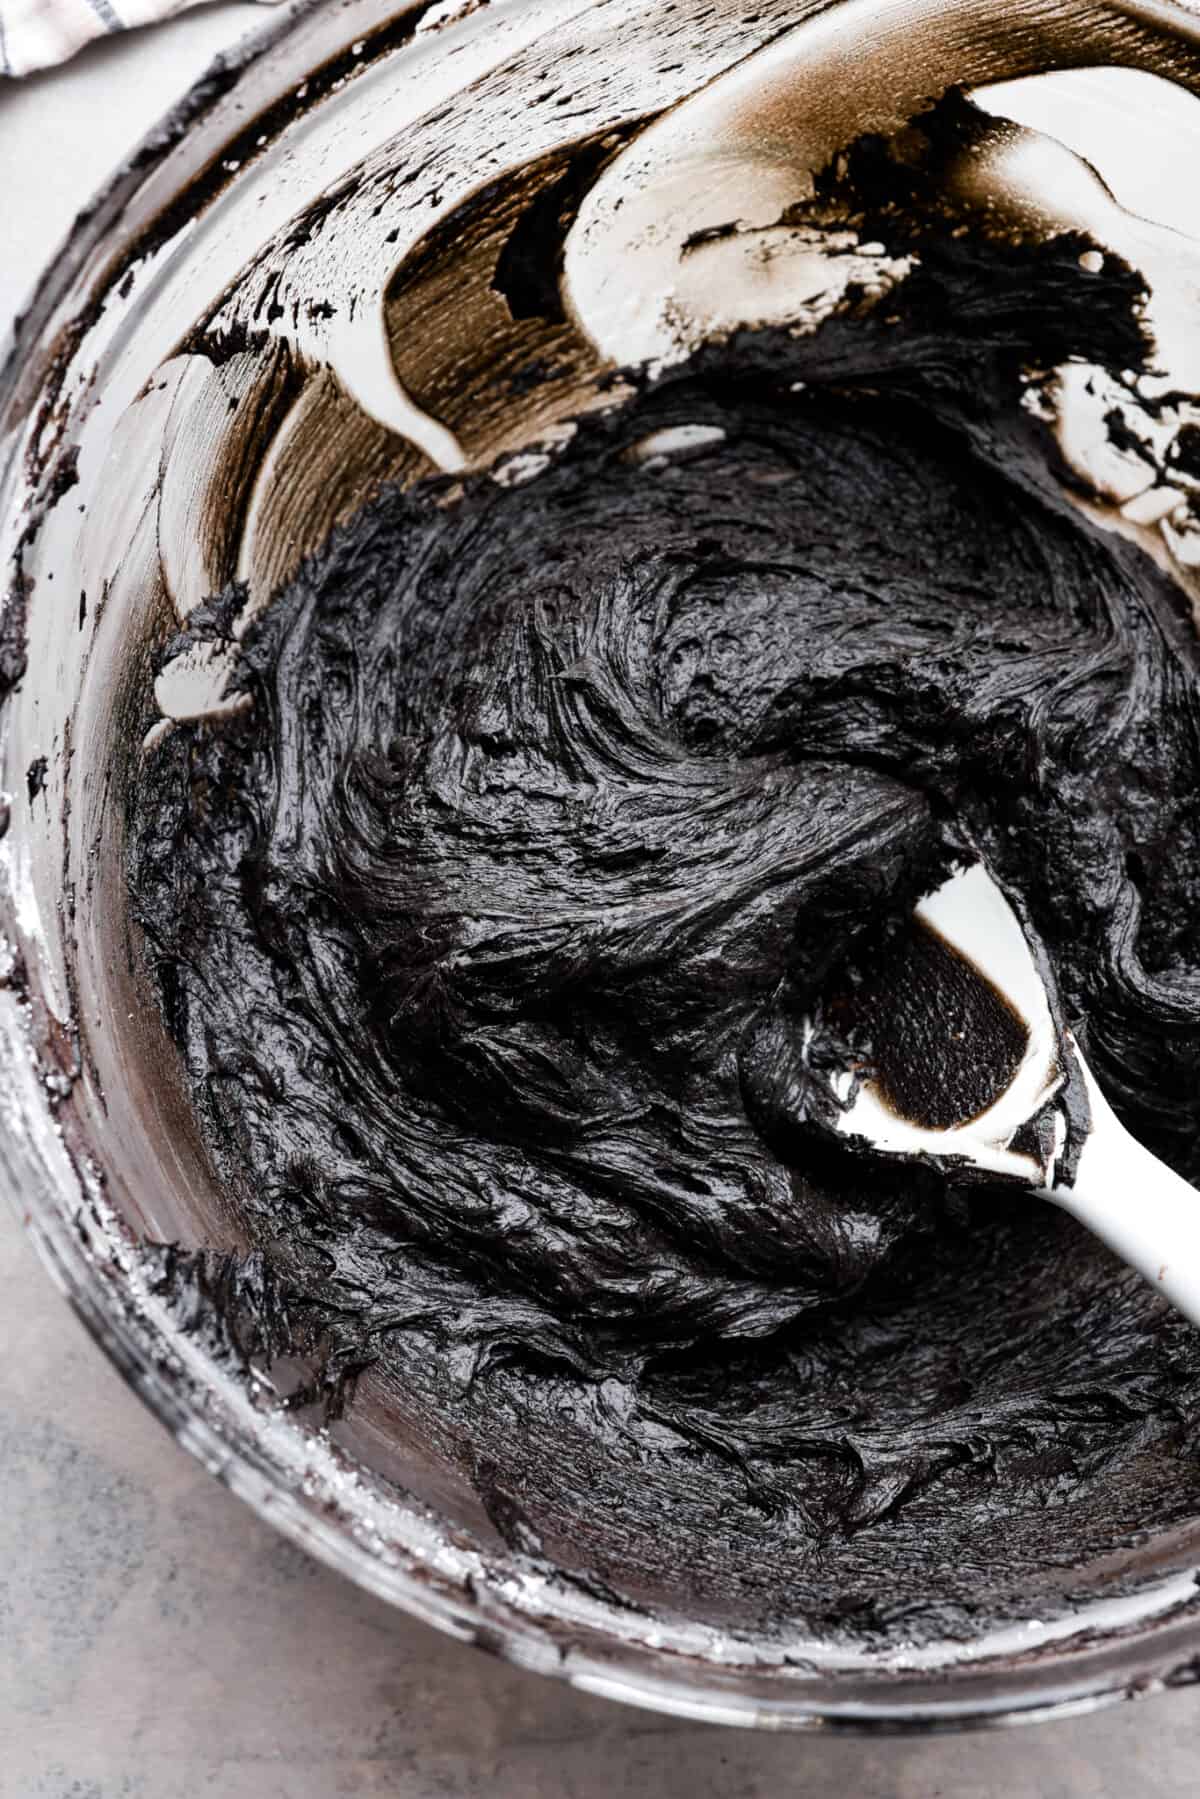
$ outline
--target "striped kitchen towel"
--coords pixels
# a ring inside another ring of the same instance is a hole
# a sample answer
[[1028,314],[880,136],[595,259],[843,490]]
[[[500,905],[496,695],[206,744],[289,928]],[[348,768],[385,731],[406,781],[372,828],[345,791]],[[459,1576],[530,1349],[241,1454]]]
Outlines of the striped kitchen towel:
[[[93,38],[127,28],[145,26],[188,9],[198,0],[0,0],[0,76],[18,77],[63,62]],[[278,0],[263,0],[274,5]]]

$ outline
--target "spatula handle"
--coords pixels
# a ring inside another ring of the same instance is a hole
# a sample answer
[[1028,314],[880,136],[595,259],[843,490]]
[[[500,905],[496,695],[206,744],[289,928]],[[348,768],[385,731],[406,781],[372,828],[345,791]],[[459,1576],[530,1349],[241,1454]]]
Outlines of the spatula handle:
[[1092,1129],[1080,1157],[1074,1187],[1048,1189],[1048,1196],[1106,1243],[1193,1322],[1200,1324],[1200,1192],[1134,1140],[1117,1120],[1083,1060],[1076,1052],[1092,1110]]

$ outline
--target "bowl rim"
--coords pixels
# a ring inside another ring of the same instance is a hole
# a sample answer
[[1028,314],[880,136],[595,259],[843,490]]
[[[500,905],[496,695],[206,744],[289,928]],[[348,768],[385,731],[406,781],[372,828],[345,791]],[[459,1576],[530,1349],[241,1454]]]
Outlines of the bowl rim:
[[[263,1414],[211,1363],[201,1378],[199,1354],[162,1307],[130,1304],[131,1263],[113,1256],[102,1192],[70,1153],[28,1052],[28,1009],[17,985],[0,974],[0,1185],[43,1264],[97,1345],[167,1431],[259,1516],[316,1559],[407,1614],[523,1668],[563,1679],[578,1689],[682,1718],[758,1728],[873,1733],[931,1732],[1014,1725],[1070,1716],[1200,1678],[1200,1615],[1190,1598],[1153,1605],[1109,1632],[1082,1614],[1061,1655],[1023,1651],[1013,1666],[964,1660],[919,1673],[880,1664],[857,1685],[842,1675],[685,1656],[671,1646],[611,1637],[583,1618],[556,1634],[505,1593],[518,1562],[506,1550],[479,1562],[475,1575],[433,1573],[413,1555],[384,1560],[331,1504],[327,1486],[303,1491],[256,1442],[249,1426]],[[14,328],[0,370],[0,418],[7,414],[55,311],[138,187],[220,103],[233,85],[314,14],[329,13],[321,0],[286,0],[271,17],[217,57],[103,184],[48,263]],[[371,0],[381,26],[421,7],[421,0]],[[438,1520],[415,1500],[397,1499],[393,1506],[412,1520]],[[1169,1],[1168,10],[1195,26],[1195,15]],[[73,1203],[64,1203],[63,1169],[74,1183]],[[0,727],[9,708],[0,698]],[[288,1425],[298,1443],[308,1436]]]

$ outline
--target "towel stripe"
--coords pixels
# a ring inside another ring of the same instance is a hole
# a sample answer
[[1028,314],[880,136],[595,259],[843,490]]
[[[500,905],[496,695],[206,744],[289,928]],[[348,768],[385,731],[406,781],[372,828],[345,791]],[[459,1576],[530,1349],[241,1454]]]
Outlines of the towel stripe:
[[[199,0],[0,0],[0,80],[22,77],[66,61],[90,41],[121,32],[133,24],[148,25],[181,13]],[[259,0],[264,4],[279,4],[281,0]]]
[[110,33],[124,29],[124,23],[110,0],[88,0],[92,10]]

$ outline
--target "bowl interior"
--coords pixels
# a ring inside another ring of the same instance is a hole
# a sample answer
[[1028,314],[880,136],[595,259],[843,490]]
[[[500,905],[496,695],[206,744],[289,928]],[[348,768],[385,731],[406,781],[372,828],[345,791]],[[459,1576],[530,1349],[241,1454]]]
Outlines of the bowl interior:
[[[1067,218],[1142,267],[1149,257],[1170,363],[1162,385],[1200,394],[1186,323],[1200,285],[1200,221],[1190,184],[1164,189],[1161,166],[1191,167],[1200,144],[1198,28],[1182,13],[1132,28],[1122,8],[1020,5],[985,31],[965,31],[977,8],[943,2],[885,8],[864,40],[860,5],[764,0],[753,14],[691,0],[651,7],[617,0],[508,0],[478,9],[353,0],[335,10],[301,5],[197,90],[82,221],[40,290],[3,381],[3,557],[13,576],[3,654],[26,665],[4,708],[3,977],[5,1182],[91,1326],[182,1438],[253,1502],[338,1566],[436,1623],[603,1692],[735,1721],[949,1721],[1076,1705],[1167,1675],[1193,1654],[1200,1519],[1147,1520],[1082,1567],[1053,1553],[1013,1577],[1004,1616],[975,1623],[960,1604],[947,1634],[919,1622],[930,1593],[900,1593],[890,1623],[848,1605],[844,1629],[815,1628],[790,1605],[790,1569],[753,1552],[708,1580],[703,1536],[685,1567],[627,1557],[619,1538],[522,1540],[487,1501],[471,1456],[388,1368],[364,1372],[343,1417],[281,1406],[305,1375],[297,1360],[251,1358],[204,1319],[226,1256],[251,1249],[243,1221],[214,1175],[125,903],[125,796],[176,724],[228,710],[226,649],[169,648],[195,607],[234,580],[245,584],[241,629],[310,555],[384,483],[414,484],[496,466],[511,484],[537,478],[580,414],[620,404],[612,369],[676,354],[666,296],[686,313],[683,348],[714,332],[788,317],[795,293],[766,290],[739,250],[722,251],[695,289],[682,293],[662,251],[710,225],[713,205],[764,214],[864,130],[889,131],[950,84],[1097,166],[1112,194],[1066,191]],[[1191,592],[1200,536],[1181,510],[1134,505],[1099,454],[1078,370],[1060,384],[1059,444],[1080,507],[1137,542]],[[563,305],[522,305],[496,271],[517,224],[552,193]],[[862,1544],[854,1577],[878,1596],[890,1567],[887,1536]],[[945,1556],[986,1561],[1001,1544],[946,1539]],[[554,383],[513,381],[538,361],[557,364]],[[582,1562],[605,1578],[560,1577]],[[845,293],[823,274],[830,306]]]

